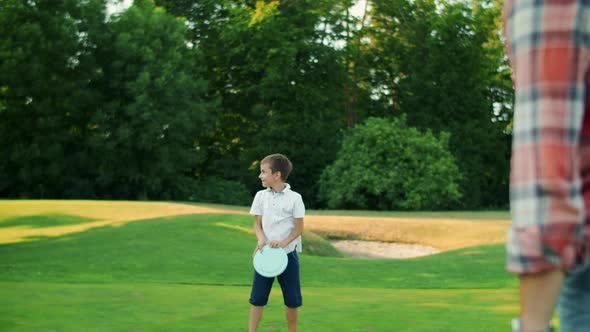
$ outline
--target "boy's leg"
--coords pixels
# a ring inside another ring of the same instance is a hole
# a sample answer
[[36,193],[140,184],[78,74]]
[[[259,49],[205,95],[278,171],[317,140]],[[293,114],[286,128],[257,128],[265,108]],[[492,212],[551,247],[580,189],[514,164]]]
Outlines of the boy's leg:
[[252,305],[251,307],[249,321],[249,332],[254,332],[256,331],[260,321],[262,317],[264,307],[262,306],[256,306]]
[[286,307],[286,317],[288,325],[288,331],[291,332],[296,332],[297,328],[298,308],[292,308]]
[[281,286],[285,305],[286,307],[286,315],[288,326],[288,332],[295,332],[297,328],[297,321],[298,315],[297,308],[302,305],[302,299],[300,286],[299,265],[299,259],[296,250],[288,254],[288,265],[284,272],[277,278]]
[[263,313],[264,306],[267,304],[269,295],[275,278],[267,278],[262,276],[255,271],[251,294],[249,302],[252,306],[250,311],[249,322],[249,332],[255,332],[257,328]]

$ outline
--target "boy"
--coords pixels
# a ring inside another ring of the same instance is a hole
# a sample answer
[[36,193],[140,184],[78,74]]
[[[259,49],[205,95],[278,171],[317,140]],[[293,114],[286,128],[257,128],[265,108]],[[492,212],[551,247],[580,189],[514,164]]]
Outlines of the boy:
[[[282,247],[288,255],[288,265],[284,272],[277,277],[282,290],[289,332],[297,331],[297,308],[302,305],[299,272],[299,261],[297,252],[301,252],[301,234],[303,230],[303,221],[305,210],[301,195],[291,190],[289,184],[285,183],[292,169],[292,164],[286,156],[279,154],[275,154],[265,157],[260,164],[260,173],[259,177],[265,189],[256,193],[250,212],[254,217],[254,229],[257,239],[257,243],[254,253],[267,244],[271,247]],[[254,278],[249,302],[252,306],[250,311],[249,328],[250,332],[256,331],[271,290],[274,278],[266,278],[254,271]]]

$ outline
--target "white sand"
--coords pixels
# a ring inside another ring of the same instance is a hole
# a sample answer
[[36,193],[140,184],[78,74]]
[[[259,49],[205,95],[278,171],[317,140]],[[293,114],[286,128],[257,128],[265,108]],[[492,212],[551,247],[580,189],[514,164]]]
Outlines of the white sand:
[[394,258],[398,259],[418,257],[434,254],[440,252],[437,249],[425,246],[412,244],[390,243],[386,242],[372,241],[346,240],[335,240],[330,242],[333,246],[345,254],[353,257],[364,258]]

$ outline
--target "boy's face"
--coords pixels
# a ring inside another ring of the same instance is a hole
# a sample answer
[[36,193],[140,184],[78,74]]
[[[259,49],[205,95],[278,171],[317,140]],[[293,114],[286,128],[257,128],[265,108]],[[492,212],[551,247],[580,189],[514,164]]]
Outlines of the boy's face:
[[264,187],[271,187],[275,184],[281,181],[281,175],[278,171],[274,173],[273,174],[269,164],[270,163],[264,163],[260,165],[260,172],[259,179],[261,180],[263,188]]

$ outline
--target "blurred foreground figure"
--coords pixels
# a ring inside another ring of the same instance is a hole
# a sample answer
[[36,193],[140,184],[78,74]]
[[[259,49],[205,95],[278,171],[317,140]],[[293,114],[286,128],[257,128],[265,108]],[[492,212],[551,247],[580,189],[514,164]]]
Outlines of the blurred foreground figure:
[[589,215],[590,207],[590,115],[588,98],[590,51],[590,0],[506,0],[504,14],[506,45],[511,62],[516,93],[512,150],[510,192],[512,223],[507,242],[507,270],[520,276],[521,319],[513,322],[513,330],[527,332],[552,330],[548,326],[557,304],[560,317],[560,332],[590,331],[590,271],[589,267],[590,231]]

